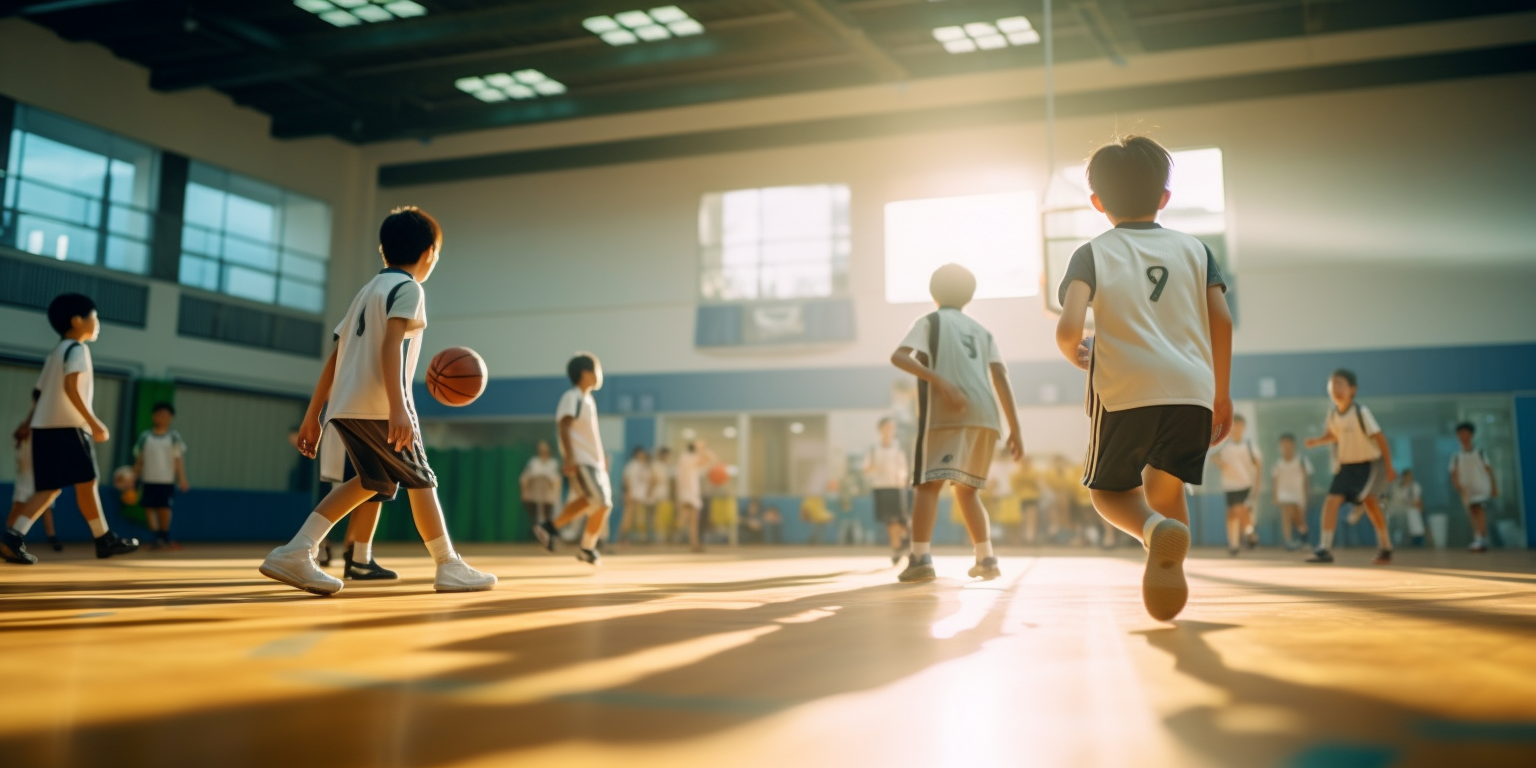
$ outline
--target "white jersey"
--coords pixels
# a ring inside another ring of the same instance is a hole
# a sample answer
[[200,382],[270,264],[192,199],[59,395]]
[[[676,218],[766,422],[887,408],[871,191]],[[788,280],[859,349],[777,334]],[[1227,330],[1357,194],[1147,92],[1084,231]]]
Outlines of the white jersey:
[[1220,459],[1220,468],[1223,491],[1239,491],[1251,489],[1256,486],[1263,460],[1262,454],[1249,437],[1238,443],[1228,439],[1216,452]]
[[143,460],[139,477],[142,482],[152,484],[173,484],[177,482],[175,467],[177,459],[184,459],[186,446],[178,432],[169,429],[164,435],[157,434],[152,430],[147,430],[139,436],[133,449],[134,458]]
[[1325,429],[1337,439],[1335,458],[1339,464],[1353,464],[1373,462],[1382,458],[1381,450],[1372,437],[1381,433],[1381,429],[1368,408],[1357,402],[1341,413],[1334,407],[1328,411]]
[[678,455],[676,466],[676,483],[677,503],[700,507],[702,503],[701,472],[701,460],[697,453],[684,451]]
[[[975,427],[1001,432],[999,411],[992,384],[990,365],[1002,362],[1001,354],[990,332],[959,309],[941,308],[916,320],[900,345],[925,354],[930,368],[957,387],[965,396],[968,406],[963,409],[956,409],[930,394],[926,398],[926,419],[923,429]],[[920,383],[921,391],[926,392],[928,387]]]
[[13,498],[13,503],[25,503],[34,494],[35,488],[31,457],[31,447],[30,438],[21,441],[15,450],[16,478],[14,483]]
[[1278,503],[1285,504],[1305,504],[1308,496],[1308,477],[1314,472],[1310,461],[1304,456],[1297,454],[1291,460],[1281,459],[1272,468],[1272,478]]
[[651,467],[651,490],[647,501],[652,504],[658,504],[671,499],[671,469],[666,462],[659,460],[653,460]]
[[647,504],[652,491],[652,473],[649,461],[637,459],[631,459],[625,466],[623,475],[625,486],[626,497]]
[[1064,301],[1067,288],[1074,280],[1088,283],[1096,329],[1092,350],[1088,404],[1091,417],[1097,407],[1109,411],[1164,405],[1194,405],[1213,409],[1216,390],[1207,301],[1208,286],[1226,285],[1206,246],[1192,236],[1147,222],[1126,222],[1095,238],[1075,253],[1059,291]]
[[606,467],[605,456],[599,431],[597,410],[595,401],[589,393],[585,393],[575,386],[563,393],[557,408],[556,415],[557,423],[567,417],[573,418],[567,438],[571,455],[566,457],[568,461],[581,465],[595,467],[601,470]]
[[79,374],[76,386],[82,402],[88,407],[93,406],[94,388],[94,375],[91,354],[86,344],[66,337],[60,341],[46,359],[36,384],[39,395],[30,425],[34,428],[79,428],[89,430],[91,425],[86,416],[78,410],[68,397],[65,390],[65,379],[68,374]]
[[1484,453],[1476,448],[1469,451],[1458,451],[1452,458],[1448,470],[1455,476],[1468,503],[1478,503],[1485,502],[1491,498],[1493,487],[1491,467]]
[[909,458],[899,445],[893,444],[889,446],[877,445],[871,448],[868,456],[869,466],[868,479],[871,487],[875,489],[898,489],[908,487],[911,467]]
[[552,457],[543,459],[536,455],[528,461],[520,477],[527,485],[526,495],[522,498],[523,502],[538,504],[558,504],[562,479],[561,469],[558,461]]
[[[334,331],[337,341],[335,380],[330,391],[326,418],[385,420],[389,418],[388,387],[396,387],[403,391],[404,401],[413,418],[415,413],[411,386],[420,354],[421,336],[427,324],[423,288],[409,273],[394,267],[383,270],[359,291]],[[387,321],[392,318],[407,319],[407,328],[402,345],[400,380],[392,382],[384,381],[381,361]]]

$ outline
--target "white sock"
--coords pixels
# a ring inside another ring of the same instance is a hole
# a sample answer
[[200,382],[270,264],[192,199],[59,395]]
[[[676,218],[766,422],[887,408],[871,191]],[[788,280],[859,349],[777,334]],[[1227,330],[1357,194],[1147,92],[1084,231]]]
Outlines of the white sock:
[[87,521],[92,532],[93,537],[100,537],[106,534],[109,529],[106,521],[104,515],[99,514],[96,518]]
[[436,564],[443,564],[453,559],[456,555],[451,542],[446,532],[444,535],[430,541],[425,542],[427,548],[433,559]]
[[582,549],[593,550],[597,544],[598,534],[584,531],[579,542]]
[[1148,544],[1153,530],[1156,526],[1167,518],[1159,513],[1152,513],[1144,524],[1142,540],[1144,544]]
[[313,551],[326,536],[335,523],[318,514],[312,512],[288,546],[300,546],[305,547]]
[[352,561],[361,564],[368,564],[372,559],[372,546],[371,542],[354,542]]
[[994,556],[992,542],[988,540],[974,544],[975,554],[978,561]]
[[1328,530],[1320,531],[1320,544],[1319,548],[1323,550],[1330,550],[1334,536],[1334,531]]
[[11,529],[17,536],[25,537],[34,523],[34,519],[23,516],[19,518],[16,523]]
[[912,544],[912,554],[920,556],[930,554],[931,542],[922,542],[914,541]]
[[1254,525],[1246,525],[1244,528],[1244,535],[1253,535],[1256,529]]

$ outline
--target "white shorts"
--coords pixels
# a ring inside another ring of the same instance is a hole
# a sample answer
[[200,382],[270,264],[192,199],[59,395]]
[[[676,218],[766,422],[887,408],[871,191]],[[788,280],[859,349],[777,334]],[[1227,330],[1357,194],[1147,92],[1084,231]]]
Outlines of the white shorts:
[[571,484],[570,495],[573,500],[585,500],[589,506],[611,508],[613,504],[611,482],[606,472],[600,468],[588,465],[579,465]]
[[702,509],[702,494],[700,489],[688,489],[678,491],[677,506],[690,506],[697,510]]
[[23,503],[29,500],[35,493],[35,488],[33,475],[29,472],[23,474],[19,474],[14,483],[13,502],[18,503]]
[[1278,497],[1278,503],[1282,505],[1296,505],[1301,506],[1305,504],[1304,498],[1294,496],[1286,494],[1280,494]]

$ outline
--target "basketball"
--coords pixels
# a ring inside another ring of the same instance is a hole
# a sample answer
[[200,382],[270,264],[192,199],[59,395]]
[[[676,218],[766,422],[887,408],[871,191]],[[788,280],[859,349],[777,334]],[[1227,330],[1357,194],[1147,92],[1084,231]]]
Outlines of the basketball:
[[113,472],[112,479],[112,484],[114,488],[120,491],[125,491],[133,488],[137,481],[132,467],[124,465],[119,467]]
[[477,352],[464,347],[453,347],[442,351],[433,357],[428,368],[426,380],[429,392],[440,403],[454,407],[462,407],[475,401],[484,391],[488,376],[485,362]]
[[728,468],[723,464],[716,464],[708,471],[708,479],[710,483],[716,486],[722,486],[729,482],[730,478],[730,474]]

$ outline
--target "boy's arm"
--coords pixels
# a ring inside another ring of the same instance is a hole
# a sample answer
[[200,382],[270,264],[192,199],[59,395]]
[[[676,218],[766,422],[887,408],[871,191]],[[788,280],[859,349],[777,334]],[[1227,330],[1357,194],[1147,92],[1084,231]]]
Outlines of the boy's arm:
[[175,470],[178,480],[179,487],[182,492],[186,492],[190,490],[190,486],[186,477],[184,465],[184,458],[179,455],[175,459]]
[[[389,405],[388,434],[387,441],[398,451],[404,450],[414,439],[414,427],[405,404],[404,384],[400,386],[392,385],[385,387]],[[402,343],[411,321],[402,317],[390,317],[387,321],[381,355],[381,369],[384,382],[396,382],[401,381],[402,361]]]
[[1088,283],[1080,280],[1075,280],[1068,286],[1056,332],[1056,342],[1061,353],[1074,365],[1084,370],[1089,370],[1089,356],[1087,347],[1084,343],[1086,314],[1092,291]]
[[31,430],[30,423],[35,414],[35,411],[39,396],[38,390],[33,390],[32,404],[27,414],[21,422],[13,432],[13,439],[16,446],[19,447],[21,442],[29,438]]
[[142,433],[139,439],[134,446],[133,451],[134,460],[133,469],[134,476],[137,477],[142,474],[143,455],[142,452],[143,438]]
[[87,419],[91,426],[93,440],[98,443],[105,442],[109,439],[109,431],[105,424],[100,421],[92,411],[89,404],[85,403],[79,391],[78,380],[82,374],[78,372],[67,373],[64,380],[65,393],[69,401],[78,412]]
[[335,347],[324,365],[299,430],[296,442],[298,448],[302,455],[311,458],[315,458],[321,433],[320,414],[328,400],[334,380],[338,351]]
[[1486,457],[1479,453],[1479,459],[1483,462],[1490,481],[1490,498],[1497,498],[1499,493],[1496,476],[1490,464],[1487,462]]
[[1332,431],[1325,426],[1325,432],[1322,436],[1306,439],[1304,442],[1305,447],[1310,449],[1337,442],[1337,437]]
[[929,384],[941,399],[952,404],[964,403],[964,397],[954,385],[927,365],[927,354],[915,351],[911,347],[901,346],[893,353],[890,360],[895,367]]
[[1388,480],[1395,480],[1397,474],[1392,462],[1390,448],[1383,432],[1379,431],[1371,436],[1378,447],[1385,466],[1386,476]]
[[1005,364],[995,362],[990,364],[991,377],[1009,427],[1009,435],[1007,439],[1007,446],[1010,454],[1015,461],[1021,461],[1024,455],[1024,451],[1015,402],[1007,369]]
[[574,416],[562,416],[557,423],[558,440],[561,452],[563,471],[565,475],[570,476],[574,475],[576,471],[576,466],[570,446],[570,430],[574,420]]
[[1216,388],[1216,395],[1213,409],[1211,445],[1218,444],[1230,431],[1233,419],[1233,406],[1230,393],[1231,349],[1233,322],[1226,299],[1225,286],[1221,285],[1207,286],[1207,309]]

